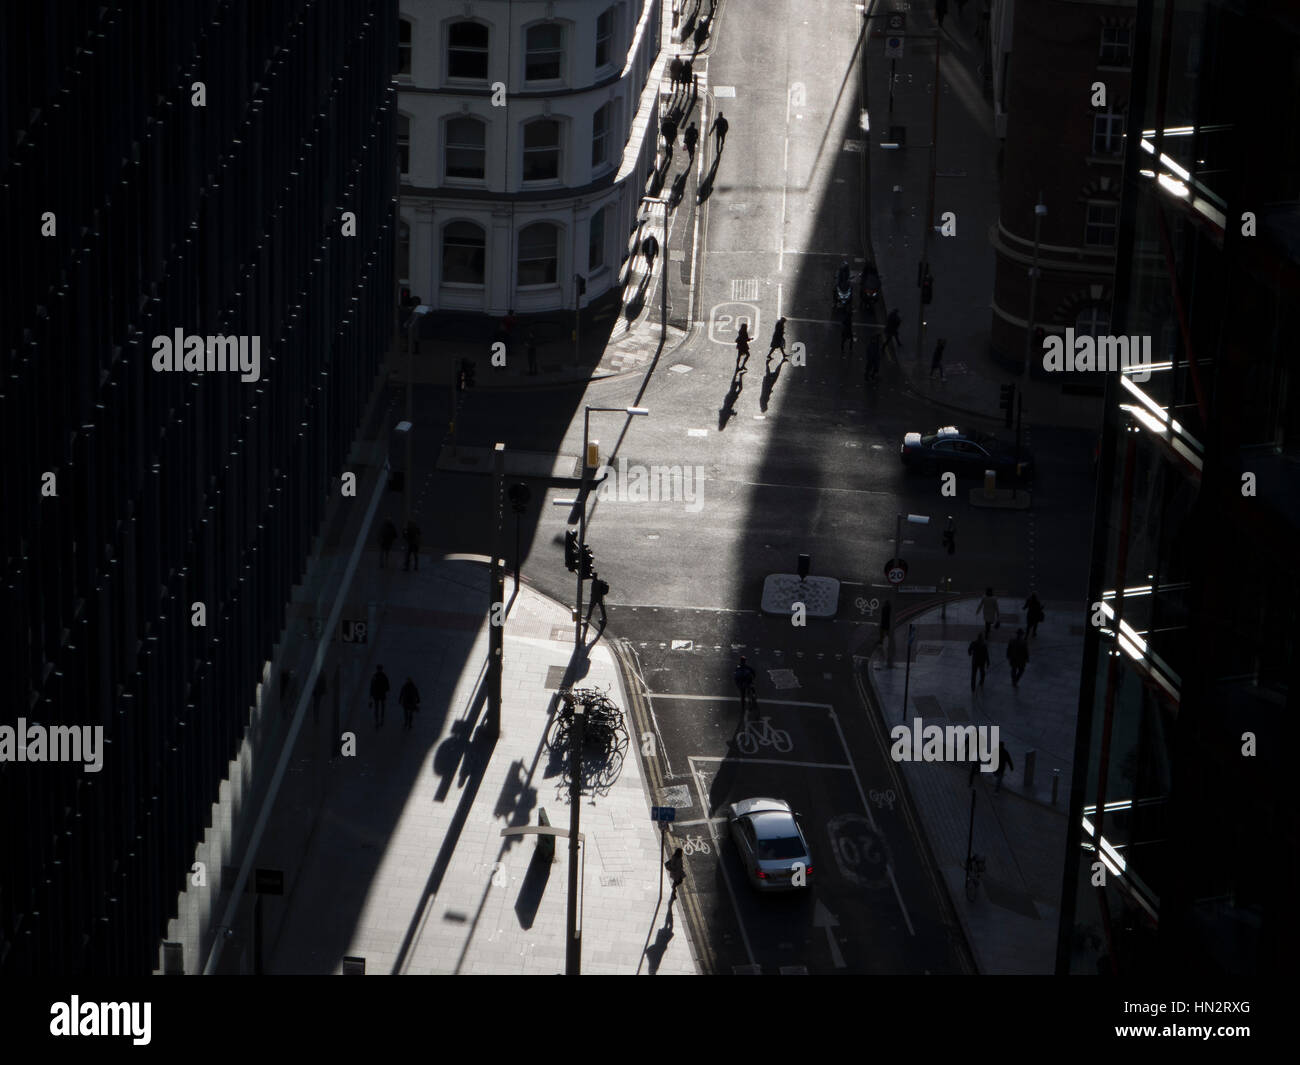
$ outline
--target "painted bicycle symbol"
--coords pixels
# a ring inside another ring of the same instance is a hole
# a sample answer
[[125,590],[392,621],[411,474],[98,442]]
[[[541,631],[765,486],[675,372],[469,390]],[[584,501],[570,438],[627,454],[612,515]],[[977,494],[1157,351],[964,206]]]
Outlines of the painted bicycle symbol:
[[690,856],[697,853],[704,854],[708,854],[712,852],[709,844],[702,836],[687,836],[682,846],[683,856]]
[[787,731],[772,727],[770,716],[748,722],[743,730],[739,731],[736,738],[737,747],[742,754],[753,754],[761,747],[773,746],[778,753],[789,753],[792,749],[792,739]]
[[869,794],[870,800],[879,808],[886,807],[892,811],[896,800],[895,792],[891,789],[882,789],[880,790],[872,789]]
[[857,597],[854,601],[855,608],[862,612],[873,613],[878,609],[880,604],[878,598],[874,598],[868,599],[864,597]]

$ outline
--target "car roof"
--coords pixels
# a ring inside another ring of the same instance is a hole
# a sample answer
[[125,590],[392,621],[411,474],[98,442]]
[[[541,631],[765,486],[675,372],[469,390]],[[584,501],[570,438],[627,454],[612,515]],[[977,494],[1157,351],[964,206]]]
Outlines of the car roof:
[[732,804],[733,815],[738,817],[754,815],[765,812],[782,812],[788,815],[792,814],[790,804],[780,799],[760,797],[742,800]]
[[793,815],[788,809],[778,811],[764,811],[756,815],[751,815],[750,820],[754,826],[756,838],[761,840],[774,839],[797,838],[799,835]]

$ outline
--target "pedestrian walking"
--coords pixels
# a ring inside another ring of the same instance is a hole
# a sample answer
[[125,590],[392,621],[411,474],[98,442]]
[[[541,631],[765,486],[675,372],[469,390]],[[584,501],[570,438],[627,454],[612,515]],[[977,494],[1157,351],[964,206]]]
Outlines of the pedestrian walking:
[[1018,681],[1023,674],[1029,659],[1029,647],[1023,629],[1017,629],[1015,637],[1007,644],[1006,658],[1010,664],[1011,676],[1013,687],[1018,687]]
[[930,369],[930,378],[932,379],[936,371],[938,372],[941,382],[944,378],[942,363],[943,356],[946,345],[946,339],[940,339],[937,343],[932,357],[932,361]]
[[602,630],[607,624],[607,617],[605,603],[605,597],[609,590],[609,585],[593,571],[591,590],[591,599],[586,617],[589,624],[594,609],[599,606],[601,614],[600,626]]
[[995,793],[1000,792],[1004,773],[1009,770],[1014,772],[1014,765],[1010,753],[1005,744],[999,741],[999,754],[998,767],[995,771],[995,776],[996,782]]
[[389,554],[397,538],[397,529],[391,518],[386,518],[380,530],[380,547],[381,551],[380,564],[381,568],[385,568]]
[[720,154],[723,148],[729,124],[720,110],[711,128],[711,133],[716,137],[716,154]]
[[316,681],[313,687],[312,697],[313,707],[313,721],[317,721],[320,704],[326,692],[327,687],[324,668],[322,668],[318,673]]
[[404,531],[404,537],[406,545],[406,557],[403,569],[408,571],[411,567],[411,563],[414,559],[414,568],[418,572],[418,565],[421,535],[420,527],[411,519],[407,524]]
[[989,661],[988,647],[983,635],[978,634],[968,647],[968,654],[971,658],[971,691],[975,691],[977,673],[978,673],[980,689],[984,686],[984,682]]
[[370,683],[370,694],[374,715],[376,728],[383,727],[386,699],[390,686],[389,680],[383,669],[382,665],[378,665]]
[[678,130],[677,120],[669,114],[661,120],[661,130],[667,146],[667,150],[670,155],[673,151],[677,136]]
[[655,236],[652,234],[646,237],[642,243],[642,252],[647,261],[647,273],[653,273],[653,264],[657,255],[658,247],[658,243]]
[[410,730],[413,726],[414,715],[418,709],[420,700],[418,690],[409,675],[399,692],[399,704],[403,707],[404,717],[404,727]]
[[783,316],[778,319],[774,328],[767,358],[769,360],[773,351],[780,350],[783,357],[783,360],[788,357],[785,348],[785,327],[787,319]]
[[899,334],[899,329],[901,325],[901,317],[897,309],[890,311],[886,323],[884,341],[886,344],[893,343],[898,349],[902,346]]
[[676,895],[678,888],[685,880],[684,853],[682,847],[677,847],[672,855],[664,864],[669,874],[672,885],[672,896]]
[[538,373],[537,350],[537,344],[534,331],[530,329],[527,335],[526,346],[528,365],[528,375],[535,375]]
[[1022,607],[1026,613],[1026,632],[1029,637],[1036,637],[1038,624],[1045,619],[1045,612],[1035,592],[1031,594]]
[[750,352],[749,347],[749,343],[748,326],[746,322],[742,322],[736,338],[735,343],[737,350],[737,359],[738,363],[749,356]]
[[985,622],[984,639],[988,638],[990,631],[995,625],[1000,627],[1000,611],[997,599],[993,593],[993,589],[988,587],[984,596],[977,605],[977,617],[982,613]]
[[844,354],[846,343],[850,352],[852,354],[854,339],[852,311],[845,310],[842,320],[841,343],[841,354]]
[[683,136],[689,159],[693,161],[698,140],[698,128],[693,120],[684,131]]
[[674,96],[682,83],[683,65],[682,58],[674,56],[669,65],[670,80]]
[[697,93],[697,89],[692,61],[688,59],[683,62],[682,77],[683,85],[690,93],[693,98]]
[[868,342],[867,355],[864,376],[866,381],[875,381],[879,375],[882,342],[879,335],[873,335]]

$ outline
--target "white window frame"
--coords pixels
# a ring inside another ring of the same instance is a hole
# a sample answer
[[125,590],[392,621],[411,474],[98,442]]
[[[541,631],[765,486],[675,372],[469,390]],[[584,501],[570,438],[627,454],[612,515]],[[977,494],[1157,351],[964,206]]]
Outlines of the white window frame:
[[[447,116],[442,123],[442,143],[443,153],[442,180],[449,184],[461,184],[479,186],[485,183],[487,174],[487,144],[488,130],[486,121],[474,114],[457,113]],[[474,123],[483,135],[479,146],[455,145],[462,150],[469,150],[476,146],[482,155],[482,172],[480,176],[470,177],[459,175],[451,175],[449,171],[450,157],[453,146],[450,140],[450,130],[453,122],[466,121]]]
[[[1086,202],[1084,245],[1089,248],[1115,248],[1118,229],[1120,204],[1116,201],[1103,201],[1099,200]],[[1108,242],[1098,242],[1089,239],[1090,231],[1094,229],[1110,232],[1111,238]],[[1100,221],[1093,218],[1094,209],[1100,210],[1107,209],[1113,213],[1113,221]]]
[[[523,35],[524,45],[522,58],[523,64],[523,81],[530,86],[563,84],[565,80],[566,62],[569,44],[569,30],[566,24],[556,21],[544,21],[535,23],[524,28]],[[554,50],[558,55],[558,72],[554,77],[530,78],[528,72],[531,57],[535,52],[548,55]],[[528,45],[528,40],[533,31],[541,28],[554,29],[559,32],[559,43],[557,49],[545,49],[531,50]]]
[[[521,124],[520,128],[521,146],[521,184],[533,185],[558,184],[564,179],[564,151],[565,129],[564,123],[556,116],[537,116]],[[551,177],[531,178],[526,177],[528,156],[529,152],[553,151],[556,153],[555,175]],[[527,131],[533,126],[546,121],[554,125],[557,133],[554,148],[527,148]]]
[[[491,70],[491,49],[492,35],[490,26],[476,19],[460,17],[447,22],[445,30],[443,52],[445,66],[444,71],[444,80],[452,83],[482,85],[489,81]],[[483,55],[484,71],[482,77],[458,75],[452,73],[452,47],[451,37],[453,29],[461,25],[474,25],[486,29],[488,36],[487,45],[482,48],[458,46],[455,51]]]

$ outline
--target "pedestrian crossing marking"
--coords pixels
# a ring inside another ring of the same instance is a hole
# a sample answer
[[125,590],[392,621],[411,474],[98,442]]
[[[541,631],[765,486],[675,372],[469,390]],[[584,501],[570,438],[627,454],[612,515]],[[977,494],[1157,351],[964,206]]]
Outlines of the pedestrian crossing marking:
[[733,279],[731,283],[731,300],[736,301],[754,301],[758,299],[759,293],[759,279]]

